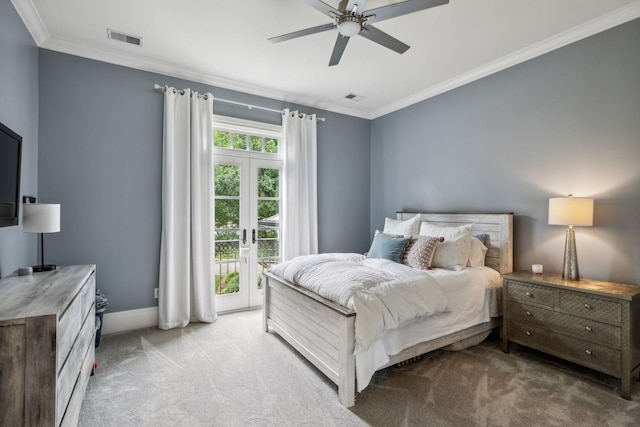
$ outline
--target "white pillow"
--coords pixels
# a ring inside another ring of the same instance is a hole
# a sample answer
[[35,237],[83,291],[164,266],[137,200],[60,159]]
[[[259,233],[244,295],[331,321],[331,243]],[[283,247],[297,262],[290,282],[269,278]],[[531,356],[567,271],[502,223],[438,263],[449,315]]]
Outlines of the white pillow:
[[420,223],[420,213],[414,217],[407,220],[396,220],[389,218],[385,218],[385,223],[383,231],[384,234],[400,235],[406,237],[413,236],[417,236],[419,231]]
[[451,227],[441,226],[427,222],[423,222],[420,227],[419,235],[439,237],[444,237],[444,242],[438,243],[431,265],[435,267],[461,270],[465,268],[469,259],[473,229],[473,224]]
[[477,237],[472,237],[471,240],[470,251],[467,266],[472,267],[478,267],[485,266],[485,257],[488,249]]

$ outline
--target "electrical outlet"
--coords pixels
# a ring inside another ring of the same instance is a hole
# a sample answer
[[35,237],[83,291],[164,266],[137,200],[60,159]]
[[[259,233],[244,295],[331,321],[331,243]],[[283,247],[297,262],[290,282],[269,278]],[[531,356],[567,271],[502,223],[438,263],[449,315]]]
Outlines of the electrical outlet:
[[159,288],[155,288],[154,291],[154,298],[157,299],[158,299],[159,293]]

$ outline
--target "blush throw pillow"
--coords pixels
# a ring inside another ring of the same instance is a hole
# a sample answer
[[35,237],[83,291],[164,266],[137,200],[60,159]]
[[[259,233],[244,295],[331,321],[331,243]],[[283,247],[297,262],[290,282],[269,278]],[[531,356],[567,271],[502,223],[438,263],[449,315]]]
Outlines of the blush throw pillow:
[[420,216],[418,213],[416,216],[407,220],[396,220],[389,218],[385,218],[385,223],[383,233],[387,234],[400,235],[407,237],[412,236],[417,236],[419,232],[420,226]]
[[444,240],[442,237],[422,236],[418,236],[411,239],[406,248],[403,258],[402,263],[416,269],[428,270],[431,269],[432,260],[438,243]]
[[384,233],[377,233],[374,238],[367,255],[368,258],[378,258],[387,259],[399,263],[401,263],[405,249],[411,237],[396,237],[390,236]]
[[444,242],[438,243],[432,261],[432,267],[444,268],[458,270],[464,269],[467,264],[471,247],[471,241],[473,229],[473,224],[468,224],[460,226],[444,226],[423,222],[421,225],[419,234],[425,236],[440,236],[444,237]]

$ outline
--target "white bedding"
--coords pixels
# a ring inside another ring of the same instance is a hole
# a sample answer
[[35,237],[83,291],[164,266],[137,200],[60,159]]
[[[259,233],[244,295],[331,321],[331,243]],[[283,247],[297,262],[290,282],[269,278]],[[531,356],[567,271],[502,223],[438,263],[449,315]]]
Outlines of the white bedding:
[[302,256],[272,267],[270,272],[290,282],[301,286],[337,303],[355,310],[357,314],[355,321],[355,354],[365,351],[386,332],[422,318],[445,312],[447,308],[447,299],[439,281],[425,271],[415,269],[389,260],[368,258],[359,254],[322,254],[320,255]]
[[441,285],[448,302],[448,311],[425,319],[419,319],[404,326],[387,332],[366,350],[356,355],[356,368],[357,390],[362,391],[369,383],[374,373],[389,363],[390,357],[413,345],[434,339],[489,321],[491,317],[501,316],[499,302],[499,291],[502,286],[500,274],[496,271],[488,267],[468,267],[461,271],[455,271],[444,269],[435,269],[428,271]]

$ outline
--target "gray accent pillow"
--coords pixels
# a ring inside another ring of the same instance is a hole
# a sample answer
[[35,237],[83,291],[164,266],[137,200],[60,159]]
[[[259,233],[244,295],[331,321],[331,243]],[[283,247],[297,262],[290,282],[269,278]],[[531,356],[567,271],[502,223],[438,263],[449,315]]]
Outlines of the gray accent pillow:
[[383,233],[377,233],[375,236],[367,255],[368,258],[376,258],[387,259],[398,263],[402,263],[402,258],[407,245],[411,239],[408,237],[393,237]]

